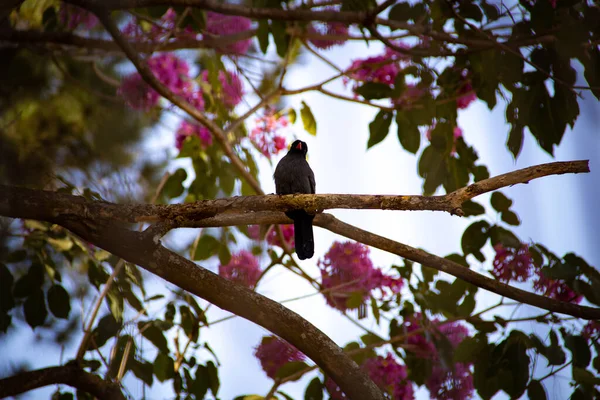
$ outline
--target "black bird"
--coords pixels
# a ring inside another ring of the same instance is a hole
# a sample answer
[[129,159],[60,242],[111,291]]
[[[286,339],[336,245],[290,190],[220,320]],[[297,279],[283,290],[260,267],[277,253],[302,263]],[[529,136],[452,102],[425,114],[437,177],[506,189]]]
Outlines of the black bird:
[[[274,173],[274,177],[276,189],[276,193],[281,195],[298,193],[303,194],[315,194],[315,180],[313,172],[306,160],[306,155],[308,150],[305,142],[297,140],[292,143],[289,151],[279,162]],[[314,243],[312,223],[314,216],[303,210],[286,211],[286,215],[294,221],[295,241],[295,247],[296,253],[301,260],[311,258],[314,253]]]

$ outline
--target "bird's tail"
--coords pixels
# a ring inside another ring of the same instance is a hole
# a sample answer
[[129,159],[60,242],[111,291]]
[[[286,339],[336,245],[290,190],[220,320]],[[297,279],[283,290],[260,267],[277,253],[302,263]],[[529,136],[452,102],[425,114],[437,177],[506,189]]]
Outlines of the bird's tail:
[[294,220],[294,236],[296,253],[301,260],[311,258],[314,254],[314,247],[313,228],[312,223],[314,216],[307,213],[303,210],[295,210],[287,213],[288,217]]

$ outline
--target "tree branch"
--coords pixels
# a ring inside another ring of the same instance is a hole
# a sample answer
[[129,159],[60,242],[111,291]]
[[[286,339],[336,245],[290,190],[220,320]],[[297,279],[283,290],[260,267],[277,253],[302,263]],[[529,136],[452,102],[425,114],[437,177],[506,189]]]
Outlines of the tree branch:
[[[111,40],[107,40],[82,36],[67,32],[48,32],[29,30],[18,30],[8,29],[6,30],[0,30],[0,43],[4,43],[4,46],[9,45],[48,45],[72,47],[87,50],[99,50],[107,52],[123,52],[121,48],[118,44]],[[242,39],[247,39],[253,37],[256,33],[253,29],[233,35],[226,35],[215,38],[207,37],[200,40],[189,38],[181,38],[165,43],[159,42],[137,41],[131,42],[132,48],[141,53],[152,53],[156,51],[169,51],[185,49],[218,48]]]
[[[345,209],[420,210],[443,211],[458,215],[464,215],[461,207],[464,202],[484,193],[551,175],[589,172],[588,160],[556,162],[534,166],[511,172],[477,182],[448,194],[439,196],[315,194],[243,196],[170,205],[132,204],[119,205],[102,201],[89,201],[79,196],[0,185],[0,215],[16,218],[23,218],[47,220],[49,216],[56,217],[70,215],[86,218],[90,215],[99,218],[131,223],[168,221],[168,225],[158,230],[163,233],[175,227],[188,227],[211,226],[204,223],[208,220],[214,221],[212,226],[224,226],[230,215],[252,212],[248,217],[249,223],[261,223],[255,213],[263,211],[286,211],[296,209],[304,209],[311,212],[340,208]],[[230,214],[220,219],[213,218],[220,214]]]
[[60,384],[65,384],[82,391],[91,394],[98,399],[107,400],[124,400],[126,399],[121,390],[119,385],[113,382],[107,381],[94,374],[87,372],[81,368],[75,363],[69,363],[63,366],[52,367],[20,373],[10,377],[0,379],[0,398],[19,395],[28,391],[49,385]]
[[328,214],[321,214],[314,220],[314,224],[346,237],[397,255],[454,276],[479,287],[505,297],[550,311],[571,315],[576,317],[591,320],[600,318],[600,308],[596,308],[563,302],[522,290],[481,275],[457,263],[412,247],[369,232],[343,222]]

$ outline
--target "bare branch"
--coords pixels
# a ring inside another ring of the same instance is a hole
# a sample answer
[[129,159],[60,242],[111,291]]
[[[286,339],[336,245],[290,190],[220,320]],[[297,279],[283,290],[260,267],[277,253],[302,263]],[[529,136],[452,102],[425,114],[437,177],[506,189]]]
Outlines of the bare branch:
[[69,363],[63,366],[52,367],[20,373],[0,380],[0,398],[19,395],[28,391],[50,385],[59,384],[65,384],[84,392],[91,394],[98,399],[107,400],[126,400],[122,392],[119,385],[113,382],[107,381],[94,374],[86,372],[75,363]]
[[566,314],[585,319],[600,319],[600,309],[563,302],[528,292],[508,285],[484,276],[459,264],[412,247],[386,238],[345,223],[328,214],[321,214],[314,221],[315,225],[320,226],[331,231],[360,242],[400,256],[454,276],[479,287],[505,297],[550,311]]

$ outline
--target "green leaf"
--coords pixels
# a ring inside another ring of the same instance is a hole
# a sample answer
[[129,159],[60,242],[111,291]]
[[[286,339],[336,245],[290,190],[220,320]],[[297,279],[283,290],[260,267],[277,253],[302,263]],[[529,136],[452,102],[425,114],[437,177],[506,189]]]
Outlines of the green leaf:
[[309,106],[303,101],[301,103],[301,108],[300,113],[304,128],[311,135],[315,136],[317,132],[317,123],[315,119]]
[[418,169],[419,175],[425,179],[423,189],[424,195],[432,195],[444,181],[448,173],[444,154],[434,147],[430,145],[423,152],[419,161]]
[[381,110],[375,117],[373,121],[369,125],[370,136],[368,141],[367,148],[368,149],[384,140],[388,133],[392,121],[393,113],[388,111]]
[[99,289],[99,286],[107,282],[109,275],[104,269],[103,265],[90,260],[87,263],[88,279],[90,283],[96,287],[96,289]]
[[268,20],[262,20],[262,19],[258,21],[257,38],[259,43],[259,47],[263,54],[267,53],[269,42],[269,24]]
[[397,135],[400,143],[404,149],[413,154],[416,154],[420,146],[421,137],[421,133],[419,132],[418,125],[413,122],[410,117],[410,112],[406,112],[401,110],[397,110],[395,118],[398,130]]
[[163,332],[151,321],[144,321],[138,323],[138,328],[142,334],[142,336],[148,340],[162,353],[168,354],[169,350],[168,348],[166,339]]
[[547,347],[544,355],[548,360],[548,365],[560,365],[564,364],[566,360],[566,356],[560,345],[558,341],[558,336],[554,330],[550,330],[550,337],[551,343],[549,347]]
[[203,365],[199,365],[196,369],[195,378],[190,386],[190,393],[196,396],[195,399],[204,399],[207,392],[209,388],[210,379],[207,367]]
[[59,285],[52,285],[48,291],[47,296],[48,305],[50,310],[54,316],[58,318],[67,319],[71,308],[70,305],[70,298],[68,293],[63,286]]
[[216,397],[218,391],[220,386],[220,383],[218,375],[218,370],[215,365],[212,361],[208,361],[206,365],[208,374],[209,382],[209,387],[214,396]]
[[279,20],[271,20],[271,30],[278,54],[281,58],[285,58],[286,54],[288,50],[290,39],[290,35],[286,33],[286,22]]
[[174,363],[173,359],[166,354],[161,352],[160,351],[157,355],[153,364],[153,370],[154,374],[161,383],[167,380],[172,379],[175,373],[174,370]]
[[356,93],[362,96],[365,100],[369,100],[387,98],[391,98],[393,94],[393,89],[388,85],[383,83],[375,82],[367,82],[362,85],[356,89]]
[[199,324],[195,316],[189,307],[182,305],[181,307],[180,305],[181,325],[187,336],[191,338],[193,341],[197,341],[199,330]]
[[575,367],[583,368],[585,369],[589,364],[591,360],[591,352],[586,339],[581,336],[576,336],[564,334],[565,347],[571,352],[573,365]]
[[209,258],[215,255],[219,249],[221,245],[217,239],[210,235],[202,235],[198,242],[195,253],[193,259],[196,260],[204,260]]
[[391,20],[401,22],[405,22],[411,19],[411,5],[407,2],[401,2],[391,7],[388,17]]
[[[299,372],[309,368],[309,366],[305,362],[297,361],[288,362],[278,369],[276,374],[276,378],[283,379],[289,378],[291,376]],[[303,376],[299,375],[292,381],[294,381],[299,379]]]
[[472,200],[468,200],[463,203],[461,207],[464,213],[464,216],[468,217],[469,216],[475,216],[480,215],[485,213],[485,208],[481,205]]
[[71,239],[69,237],[59,238],[53,238],[49,237],[48,239],[47,237],[47,242],[54,247],[57,251],[64,252],[68,251],[73,247],[73,243]]
[[35,29],[42,29],[42,22],[45,11],[52,7],[58,9],[59,2],[56,0],[25,0],[21,5],[18,12],[19,18],[27,22],[30,28]]
[[187,178],[187,172],[183,168],[179,168],[172,174],[169,177],[165,183],[162,192],[163,195],[170,199],[180,196],[184,191],[183,183]]
[[31,327],[32,329],[43,324],[45,321],[47,315],[47,311],[43,292],[41,288],[37,288],[26,299],[23,307],[26,321]]
[[313,378],[307,387],[304,396],[304,400],[323,400],[323,391],[324,387],[321,381],[317,378]]
[[518,248],[521,246],[521,241],[510,231],[494,224],[489,230],[490,239],[493,246],[500,243],[505,247]]
[[507,211],[510,207],[512,204],[512,200],[509,199],[504,195],[500,192],[493,192],[491,196],[491,204],[494,209],[499,212]]
[[501,213],[501,220],[511,225],[516,226],[520,225],[520,221],[517,215],[513,212],[509,210]]
[[141,362],[135,359],[133,359],[128,362],[128,366],[137,378],[143,381],[146,385],[151,386],[153,382],[153,364],[147,361]]
[[485,261],[485,258],[480,250],[485,244],[489,237],[489,230],[490,226],[488,222],[482,220],[473,223],[464,231],[461,241],[461,245],[464,255],[472,254],[481,262]]

